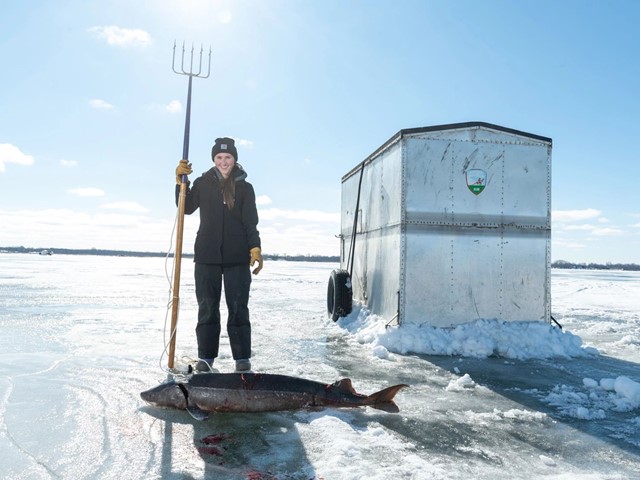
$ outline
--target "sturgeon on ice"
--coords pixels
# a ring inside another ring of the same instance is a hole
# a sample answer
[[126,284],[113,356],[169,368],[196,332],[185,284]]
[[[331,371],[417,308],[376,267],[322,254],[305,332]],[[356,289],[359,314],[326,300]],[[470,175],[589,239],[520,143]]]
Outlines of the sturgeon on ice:
[[392,386],[367,396],[356,392],[348,378],[329,384],[283,375],[252,373],[234,373],[228,374],[208,373],[195,375],[186,382],[169,381],[141,393],[141,399],[154,406],[186,409],[195,419],[202,420],[207,418],[207,412],[259,412],[289,410],[318,407],[353,407],[368,406],[396,414],[399,410],[393,399],[397,392],[408,385],[402,384]]

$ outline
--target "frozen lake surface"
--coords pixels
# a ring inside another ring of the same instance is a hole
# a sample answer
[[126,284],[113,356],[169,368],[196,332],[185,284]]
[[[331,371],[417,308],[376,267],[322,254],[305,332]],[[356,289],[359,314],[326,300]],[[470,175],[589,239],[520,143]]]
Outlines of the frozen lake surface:
[[[15,479],[204,479],[522,479],[545,478],[617,479],[640,478],[640,273],[554,270],[552,274],[553,314],[565,330],[545,325],[512,327],[486,321],[444,332],[428,329],[405,332],[384,329],[383,323],[360,308],[336,324],[325,318],[326,286],[333,263],[269,262],[252,284],[253,371],[299,376],[328,383],[349,376],[357,391],[368,394],[398,382],[411,385],[395,397],[401,413],[390,414],[369,408],[253,414],[216,414],[203,423],[193,420],[187,412],[146,407],[138,393],[167,380],[164,333],[169,287],[162,258],[0,254],[0,478]],[[177,357],[186,361],[196,355],[193,263],[183,262]],[[227,339],[223,337],[217,367],[222,373],[234,370]]]

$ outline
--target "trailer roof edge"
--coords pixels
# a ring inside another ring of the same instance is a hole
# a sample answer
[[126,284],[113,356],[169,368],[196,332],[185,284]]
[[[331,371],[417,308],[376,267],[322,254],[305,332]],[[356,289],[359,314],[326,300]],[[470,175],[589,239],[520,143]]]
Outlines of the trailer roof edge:
[[361,162],[360,162],[342,177],[342,181],[353,174],[353,172],[359,169],[362,164],[370,161],[391,145],[395,143],[405,136],[409,135],[436,131],[460,129],[478,127],[482,127],[526,137],[551,144],[552,140],[551,138],[514,129],[493,124],[486,122],[472,121],[474,122],[466,122],[431,126],[401,129]]

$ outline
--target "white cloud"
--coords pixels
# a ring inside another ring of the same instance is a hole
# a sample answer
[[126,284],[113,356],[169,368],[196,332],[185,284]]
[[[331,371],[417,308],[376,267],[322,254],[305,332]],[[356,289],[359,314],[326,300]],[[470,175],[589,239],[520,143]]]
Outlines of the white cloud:
[[172,114],[179,113],[182,111],[182,104],[180,101],[176,100],[172,100],[172,101],[168,103],[165,107],[166,111]]
[[267,225],[260,227],[260,231],[263,247],[263,252],[278,254],[303,255],[309,254],[324,255],[339,255],[340,249],[340,241],[335,236],[335,230],[326,226],[299,223],[288,227],[281,226],[277,228]]
[[556,231],[569,232],[585,232],[591,235],[600,237],[607,236],[615,236],[624,234],[624,231],[619,228],[614,227],[598,226],[591,224],[561,224],[555,228]]
[[564,226],[563,225],[562,230],[569,231],[592,231],[598,228],[593,225],[589,224],[583,224],[581,225],[570,225]]
[[600,216],[602,212],[598,210],[594,209],[585,209],[581,210],[567,210],[563,211],[559,210],[552,211],[552,220],[559,222],[566,222],[579,221],[591,219],[596,218]]
[[100,208],[109,209],[122,210],[137,213],[145,213],[150,210],[136,202],[126,201],[120,201],[118,202],[114,202],[101,205]]
[[0,144],[0,172],[6,171],[6,164],[12,163],[18,165],[29,166],[34,163],[34,157],[29,155],[24,154],[19,148],[13,145],[9,144]]
[[258,206],[263,205],[268,205],[272,203],[272,201],[270,197],[266,195],[260,195],[256,197],[256,203]]
[[89,248],[143,251],[166,251],[170,246],[167,241],[172,228],[172,221],[149,218],[145,216],[122,213],[116,214],[112,213],[94,214],[82,213],[66,209],[47,209],[43,210],[0,211],[0,224],[8,226],[0,230],[0,245],[55,248],[73,248],[84,249]]
[[567,240],[561,239],[556,239],[558,240],[553,240],[552,243],[554,247],[561,247],[571,249],[582,249],[586,247],[586,245],[585,244]]
[[194,33],[201,32],[203,37],[210,35],[211,29],[219,25],[227,25],[233,22],[234,18],[232,5],[236,2],[231,2],[219,0],[156,0],[152,2],[154,11],[163,17],[164,22],[170,24],[172,29],[179,31],[184,31]]
[[83,188],[79,188],[69,189],[67,192],[74,195],[82,197],[96,197],[105,195],[104,191],[98,188],[90,187],[85,187]]
[[285,210],[274,208],[259,210],[260,219],[273,220],[280,218],[291,220],[298,220],[310,222],[323,222],[334,223],[339,226],[340,220],[340,213],[338,212],[333,213],[314,210]]
[[225,10],[218,13],[218,21],[223,24],[228,24],[232,22],[233,17],[231,12],[227,10]]
[[620,229],[616,228],[596,228],[591,231],[591,235],[600,236],[616,236],[624,234],[624,231]]
[[182,103],[178,100],[173,100],[165,104],[153,103],[148,105],[147,108],[154,112],[160,112],[164,113],[175,114],[180,113],[183,109]]
[[[166,251],[175,247],[175,238],[171,236],[174,219],[163,219],[153,218],[137,212],[127,212],[83,213],[65,209],[47,209],[43,210],[0,211],[0,224],[7,227],[0,230],[0,245],[48,248],[99,248],[119,250],[150,251]],[[261,221],[259,227],[264,253],[294,255],[298,254],[339,255],[340,241],[335,238],[336,226],[331,225],[297,221],[291,222],[286,226]],[[198,229],[198,218],[185,217],[184,253],[192,253],[193,240]]]
[[244,139],[236,138],[234,138],[235,142],[237,145],[238,146],[248,148],[253,148],[254,144],[253,141]]
[[94,34],[97,38],[106,40],[109,45],[123,47],[135,46],[142,47],[148,47],[151,43],[151,37],[149,33],[143,30],[139,29],[122,28],[117,26],[95,26],[88,29],[89,32]]
[[78,165],[78,162],[74,160],[69,160],[61,159],[60,161],[60,165],[64,167],[74,167]]
[[104,110],[110,110],[115,108],[114,106],[103,100],[99,99],[93,99],[89,101],[89,104],[92,108]]
[[[160,252],[175,248],[175,237],[171,237],[174,226],[174,218],[152,218],[130,203],[131,211],[122,210],[129,202],[118,202],[114,204],[105,204],[103,208],[120,208],[120,210],[100,210],[93,213],[79,212],[67,209],[0,211],[0,245],[48,248],[90,248]],[[294,255],[298,254],[339,255],[340,241],[335,237],[339,224],[315,222],[313,217],[307,220],[288,220],[273,222],[261,219],[259,229],[265,253]],[[199,222],[197,217],[187,216],[185,220],[184,243],[183,249],[184,253],[191,253]]]

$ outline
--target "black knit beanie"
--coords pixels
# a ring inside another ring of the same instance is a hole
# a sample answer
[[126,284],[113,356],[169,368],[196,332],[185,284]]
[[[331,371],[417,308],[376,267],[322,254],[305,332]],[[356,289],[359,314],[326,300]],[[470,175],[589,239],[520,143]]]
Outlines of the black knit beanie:
[[218,153],[227,153],[231,154],[234,158],[237,163],[238,157],[234,139],[226,137],[217,138],[211,152],[212,161]]

